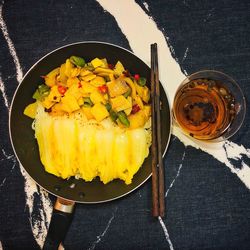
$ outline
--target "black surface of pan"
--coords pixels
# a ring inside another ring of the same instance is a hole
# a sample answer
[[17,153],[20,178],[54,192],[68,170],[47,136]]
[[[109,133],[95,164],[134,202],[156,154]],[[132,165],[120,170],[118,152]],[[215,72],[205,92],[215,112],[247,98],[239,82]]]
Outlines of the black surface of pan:
[[[34,65],[27,73],[18,87],[14,95],[11,108],[9,123],[10,134],[13,148],[19,161],[27,172],[35,182],[52,194],[59,197],[76,202],[85,203],[97,203],[109,201],[124,196],[137,188],[145,182],[151,175],[151,155],[147,158],[138,172],[133,179],[132,184],[126,185],[123,181],[115,180],[105,185],[98,179],[88,182],[71,178],[68,180],[64,180],[46,172],[40,160],[37,142],[34,136],[34,130],[32,130],[32,120],[23,114],[24,108],[29,104],[33,102],[32,96],[38,85],[44,82],[41,76],[46,74],[53,69],[59,66],[68,58],[73,55],[80,56],[89,61],[96,57],[103,58],[107,58],[108,62],[115,63],[119,60],[132,74],[139,74],[146,77],[150,88],[150,68],[141,60],[131,52],[120,47],[111,44],[98,42],[82,42],[65,46],[55,50],[45,56]],[[162,122],[161,126],[162,130],[162,148],[166,150],[170,136],[171,121],[169,103],[163,88],[161,86],[161,93],[162,111],[161,109]]]

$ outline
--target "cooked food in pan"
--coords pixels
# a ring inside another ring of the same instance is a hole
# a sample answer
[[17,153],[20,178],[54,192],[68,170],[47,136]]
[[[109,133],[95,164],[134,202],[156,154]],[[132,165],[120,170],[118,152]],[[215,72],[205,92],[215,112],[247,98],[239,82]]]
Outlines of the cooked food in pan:
[[139,169],[148,155],[151,142],[151,127],[150,93],[146,83],[146,79],[138,74],[131,75],[119,61],[114,65],[108,63],[106,59],[95,58],[87,64],[83,58],[71,55],[60,67],[54,69],[42,78],[43,83],[38,86],[33,96],[36,101],[25,108],[24,114],[34,119],[33,127],[38,144],[41,161],[46,171],[64,179],[74,176],[89,181],[99,176],[100,180],[105,184],[117,178],[124,180],[126,184],[130,184],[134,175]]

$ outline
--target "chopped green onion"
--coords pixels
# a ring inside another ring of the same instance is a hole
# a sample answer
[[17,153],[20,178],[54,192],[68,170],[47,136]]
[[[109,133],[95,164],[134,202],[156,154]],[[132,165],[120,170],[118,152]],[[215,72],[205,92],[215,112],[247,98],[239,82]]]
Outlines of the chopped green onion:
[[50,87],[44,84],[41,84],[41,86],[40,84],[34,93],[32,97],[34,97],[32,98],[40,101],[44,98],[49,95],[50,89]]
[[83,100],[83,106],[86,107],[92,107],[94,105],[90,98],[88,97],[84,97]]
[[110,113],[110,118],[111,116],[112,121],[116,123],[116,121],[118,118],[118,117],[117,113],[113,110],[112,109],[108,112]]
[[112,120],[112,121],[116,123],[116,121],[118,117],[117,113],[113,110],[111,104],[110,103],[106,103],[105,106],[110,115],[110,116]]
[[131,89],[130,87],[129,90],[122,95],[126,98],[131,95],[132,90]]
[[112,107],[110,103],[106,103],[105,108],[106,106],[107,111],[110,112],[110,111],[112,108]]
[[138,84],[141,86],[145,86],[146,84],[146,78],[142,77],[140,77],[138,81]]
[[124,125],[127,127],[131,126],[130,125],[130,123],[127,117],[127,116],[124,111],[121,111],[117,113],[119,121]]
[[71,56],[70,59],[71,63],[72,63],[77,66],[82,67],[85,65],[85,60],[83,58],[75,56]]

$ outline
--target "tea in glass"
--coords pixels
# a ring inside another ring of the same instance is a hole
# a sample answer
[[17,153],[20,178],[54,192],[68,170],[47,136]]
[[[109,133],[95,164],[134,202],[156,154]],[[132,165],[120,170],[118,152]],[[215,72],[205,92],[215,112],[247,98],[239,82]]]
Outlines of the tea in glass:
[[238,130],[242,123],[245,115],[245,99],[238,85],[229,77],[223,73],[216,71],[202,71],[194,74],[187,78],[179,88],[175,96],[173,106],[173,114],[176,122],[186,134],[194,138],[204,140],[227,139]]

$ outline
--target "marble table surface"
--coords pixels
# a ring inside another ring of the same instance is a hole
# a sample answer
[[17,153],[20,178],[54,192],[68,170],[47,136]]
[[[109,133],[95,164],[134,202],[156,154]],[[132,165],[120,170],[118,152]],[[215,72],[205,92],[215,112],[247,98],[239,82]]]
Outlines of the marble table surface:
[[[61,1],[1,0],[0,5],[0,172],[0,249],[40,249],[43,245],[49,223],[55,197],[49,195],[35,184],[19,164],[13,153],[8,132],[8,118],[11,101],[14,93],[23,76],[36,61],[52,50],[64,45],[81,41],[103,41],[121,46],[132,51],[146,63],[150,65],[150,54],[149,45],[155,41],[159,45],[159,57],[160,79],[167,93],[171,104],[177,87],[186,75],[204,69],[213,69],[225,72],[236,80],[244,92],[249,108],[250,82],[250,2],[246,0],[211,1],[137,0],[107,0]],[[248,110],[241,130],[229,140],[212,147],[195,143],[185,137],[174,126],[168,150],[164,158],[166,194],[166,217],[152,218],[151,213],[151,179],[141,187],[127,196],[112,202],[96,205],[77,205],[74,218],[64,243],[65,249],[250,249],[250,130],[250,114]]]

